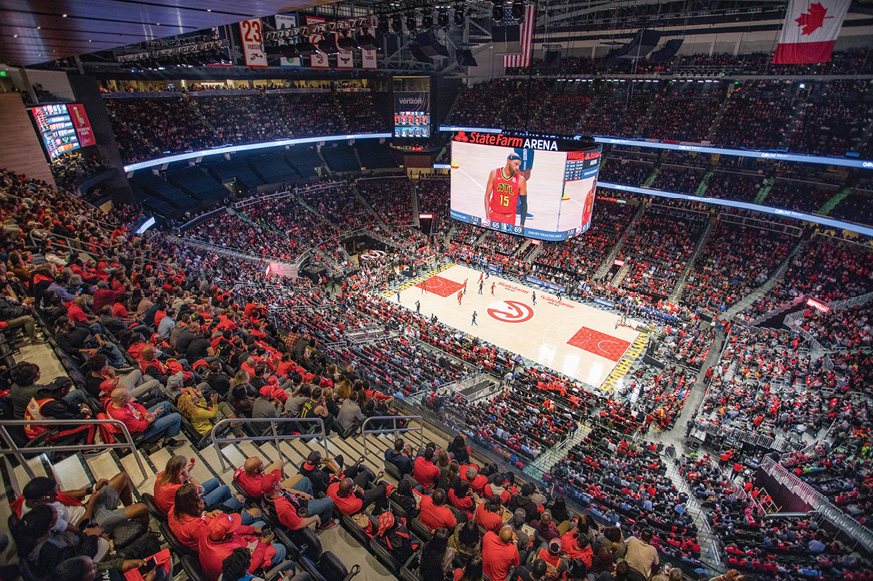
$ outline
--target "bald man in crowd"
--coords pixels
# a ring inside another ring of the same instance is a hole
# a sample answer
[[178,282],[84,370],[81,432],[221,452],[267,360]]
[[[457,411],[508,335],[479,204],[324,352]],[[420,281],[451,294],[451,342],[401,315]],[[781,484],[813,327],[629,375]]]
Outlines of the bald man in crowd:
[[519,566],[520,560],[517,545],[517,537],[510,526],[503,526],[497,535],[492,531],[486,532],[482,540],[482,549],[483,571],[493,581],[506,581],[511,568]]
[[180,433],[181,417],[177,412],[170,412],[171,408],[169,402],[162,402],[154,405],[147,409],[140,404],[132,401],[129,390],[120,386],[111,392],[111,402],[106,408],[107,413],[114,419],[122,421],[133,436],[139,435],[141,443],[145,446],[147,453],[151,454],[161,447],[169,447],[173,448],[182,446],[185,442],[172,439]]

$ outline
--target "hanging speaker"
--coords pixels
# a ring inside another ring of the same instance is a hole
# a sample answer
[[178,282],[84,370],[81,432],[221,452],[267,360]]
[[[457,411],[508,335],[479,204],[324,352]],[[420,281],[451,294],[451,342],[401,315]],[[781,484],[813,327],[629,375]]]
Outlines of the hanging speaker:
[[361,49],[368,50],[378,50],[379,47],[378,42],[374,36],[368,33],[362,33],[357,38],[357,42]]
[[411,54],[414,58],[420,62],[427,63],[431,63],[431,59],[419,46],[415,45],[410,45]]
[[478,66],[477,62],[473,56],[471,50],[467,49],[463,49],[456,52],[456,59],[459,66]]
[[422,52],[430,58],[449,57],[447,46],[440,44],[432,30],[428,30],[417,35],[417,43]]

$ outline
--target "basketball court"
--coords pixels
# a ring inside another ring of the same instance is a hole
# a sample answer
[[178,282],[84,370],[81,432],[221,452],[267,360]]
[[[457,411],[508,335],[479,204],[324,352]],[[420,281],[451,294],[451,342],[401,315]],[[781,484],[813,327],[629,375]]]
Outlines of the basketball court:
[[[556,295],[503,279],[493,275],[483,281],[483,295],[477,294],[480,272],[460,265],[453,265],[437,274],[419,279],[400,292],[400,305],[415,311],[415,302],[420,301],[422,314],[428,316],[435,314],[440,322],[523,356],[596,388],[600,388],[622,358],[629,356],[630,348],[641,333],[626,327],[616,327],[619,316],[566,299],[559,301]],[[467,281],[467,290],[459,306],[457,296]],[[397,300],[396,291],[384,296],[393,301]],[[477,314],[476,326],[471,323],[474,310]],[[536,292],[536,304],[531,300]],[[637,322],[629,321],[634,328]]]

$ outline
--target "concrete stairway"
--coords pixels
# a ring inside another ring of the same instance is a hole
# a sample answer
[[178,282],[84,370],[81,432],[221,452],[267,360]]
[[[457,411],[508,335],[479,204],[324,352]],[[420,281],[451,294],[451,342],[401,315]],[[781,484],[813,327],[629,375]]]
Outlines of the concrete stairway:
[[759,298],[763,296],[775,287],[782,279],[794,258],[807,244],[808,238],[802,237],[792,251],[782,263],[773,275],[760,287],[756,289],[724,312],[724,318],[729,320],[754,303]]
[[616,244],[612,247],[595,273],[594,278],[599,279],[605,276],[613,265],[613,262],[623,247],[626,241],[633,231],[637,223],[645,213],[646,207],[645,203],[641,203],[636,213],[626,227],[622,236]]
[[669,302],[676,304],[680,299],[686,288],[686,282],[698,257],[714,230],[714,220],[712,217],[707,223],[706,227],[699,240],[692,255],[686,264],[669,298]]

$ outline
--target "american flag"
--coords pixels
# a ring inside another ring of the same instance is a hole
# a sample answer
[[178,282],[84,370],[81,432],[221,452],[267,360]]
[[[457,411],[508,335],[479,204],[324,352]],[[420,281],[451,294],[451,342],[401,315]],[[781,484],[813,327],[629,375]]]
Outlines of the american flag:
[[513,55],[505,55],[503,61],[504,67],[526,67],[530,65],[532,50],[532,43],[535,25],[535,6],[532,4],[526,4],[522,21],[520,26],[521,54]]

